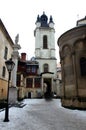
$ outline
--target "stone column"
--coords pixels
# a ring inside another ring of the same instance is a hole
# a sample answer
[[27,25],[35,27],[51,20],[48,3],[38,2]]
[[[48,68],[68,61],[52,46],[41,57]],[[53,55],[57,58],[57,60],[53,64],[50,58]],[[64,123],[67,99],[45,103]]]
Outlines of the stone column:
[[16,78],[17,74],[18,60],[19,54],[18,50],[21,49],[20,45],[18,43],[18,36],[19,38],[18,34],[15,39],[15,43],[13,47],[12,59],[15,64],[13,71],[11,73],[11,82],[12,80],[11,86],[9,92],[9,101],[13,103],[15,103],[17,100],[17,89],[16,82],[17,76]]

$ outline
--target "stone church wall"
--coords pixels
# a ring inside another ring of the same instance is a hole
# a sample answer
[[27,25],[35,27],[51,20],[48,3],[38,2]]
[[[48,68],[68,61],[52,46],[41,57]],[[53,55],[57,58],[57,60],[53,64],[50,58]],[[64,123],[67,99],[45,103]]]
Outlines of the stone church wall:
[[58,40],[59,49],[61,62],[62,74],[62,80],[63,96],[61,102],[62,100],[62,106],[67,107],[83,109],[86,109],[86,26],[81,26],[72,29],[63,34]]

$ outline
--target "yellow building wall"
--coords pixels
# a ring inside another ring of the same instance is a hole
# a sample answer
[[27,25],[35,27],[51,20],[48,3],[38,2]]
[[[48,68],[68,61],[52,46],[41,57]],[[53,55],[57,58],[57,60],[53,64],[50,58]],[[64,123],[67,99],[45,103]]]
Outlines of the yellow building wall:
[[6,80],[0,79],[0,100],[2,100],[6,99],[7,95],[7,91],[8,83]]
[[[6,32],[6,28],[2,25],[4,24],[0,23],[0,100],[5,99],[6,99],[7,95],[7,91],[8,81],[8,74],[7,67],[6,70],[4,78],[2,75],[3,67],[6,67],[5,63],[6,60],[10,59],[13,51],[13,44],[14,46],[13,42],[12,42],[10,37],[7,31]],[[9,48],[8,49],[7,55],[7,59],[4,58],[5,51],[5,47]]]

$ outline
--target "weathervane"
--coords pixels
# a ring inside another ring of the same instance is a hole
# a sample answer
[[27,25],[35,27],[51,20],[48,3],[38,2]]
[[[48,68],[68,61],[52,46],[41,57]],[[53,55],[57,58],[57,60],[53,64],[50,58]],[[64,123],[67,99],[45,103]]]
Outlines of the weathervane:
[[15,38],[15,43],[17,44],[19,41],[19,34],[17,34]]

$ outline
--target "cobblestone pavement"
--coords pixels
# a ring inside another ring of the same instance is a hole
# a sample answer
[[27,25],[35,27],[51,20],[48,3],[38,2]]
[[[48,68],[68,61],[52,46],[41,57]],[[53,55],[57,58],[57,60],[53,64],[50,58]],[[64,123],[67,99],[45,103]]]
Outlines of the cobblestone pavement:
[[26,105],[23,108],[13,107],[9,109],[10,113],[9,114],[10,121],[8,122],[3,122],[4,116],[4,111],[2,112],[0,112],[0,130],[86,130],[86,111],[74,110],[72,110],[61,107],[60,100],[56,99],[55,99],[48,101],[44,99],[27,99],[23,101]]

